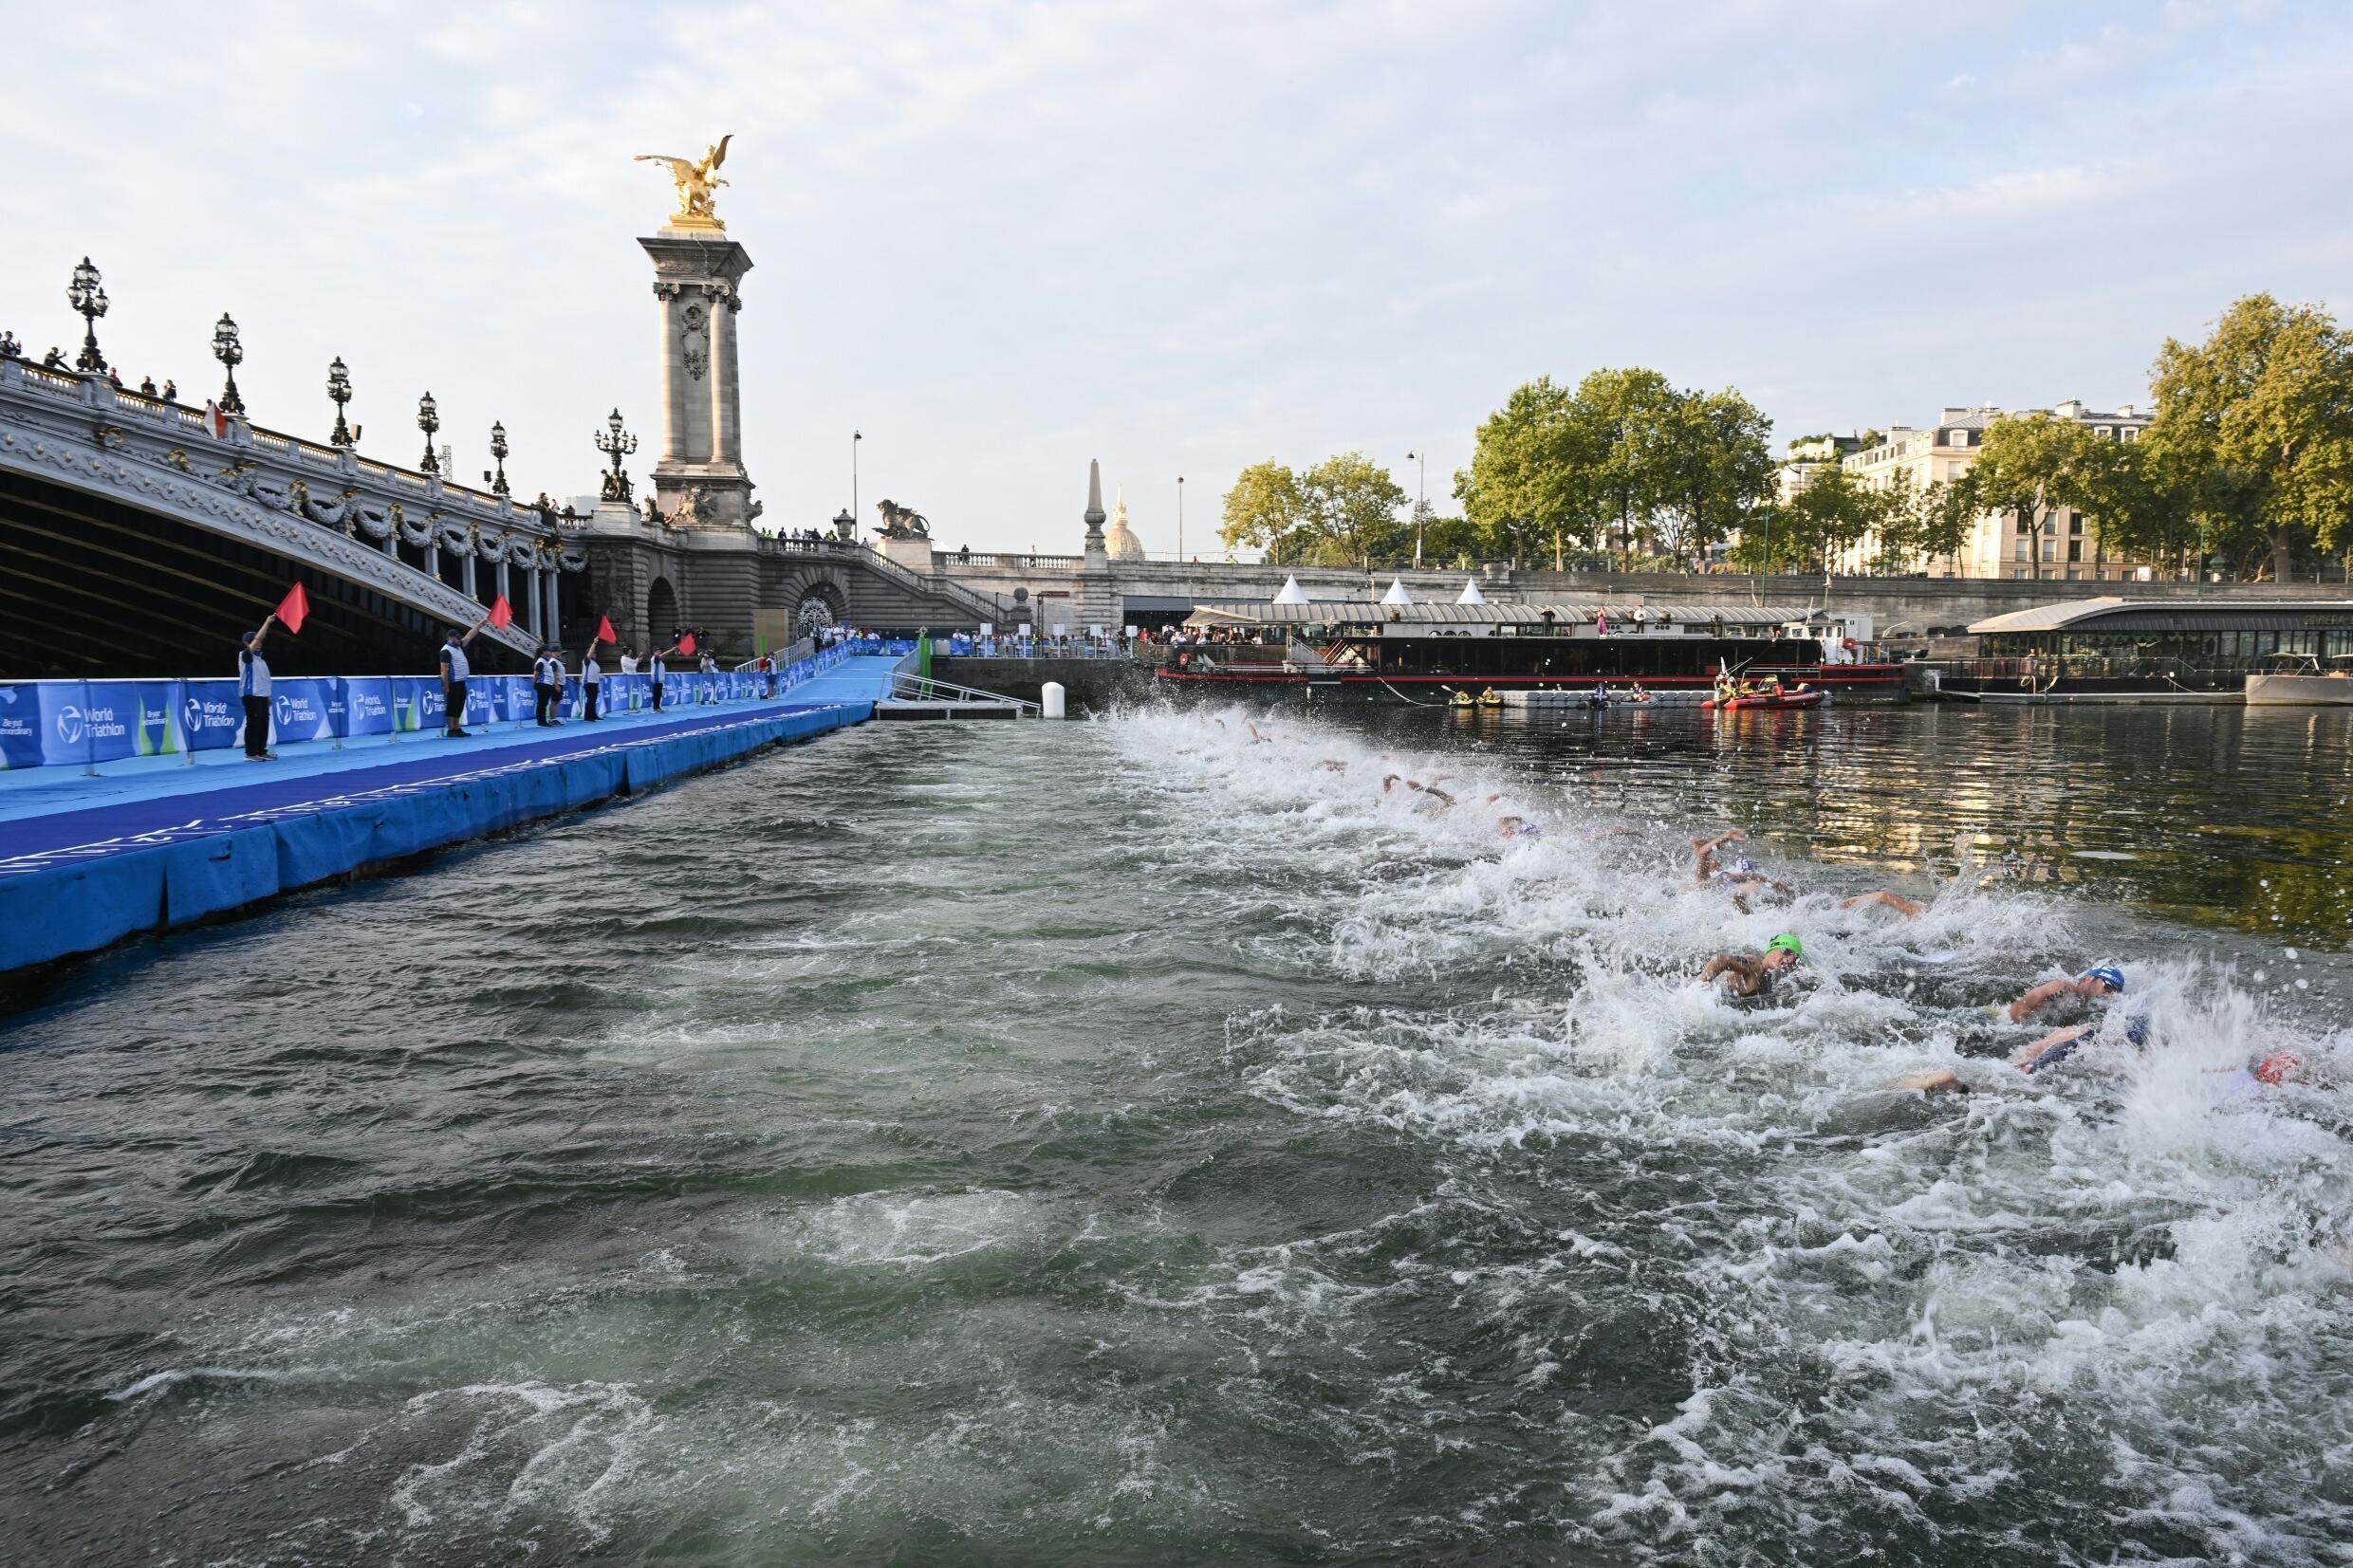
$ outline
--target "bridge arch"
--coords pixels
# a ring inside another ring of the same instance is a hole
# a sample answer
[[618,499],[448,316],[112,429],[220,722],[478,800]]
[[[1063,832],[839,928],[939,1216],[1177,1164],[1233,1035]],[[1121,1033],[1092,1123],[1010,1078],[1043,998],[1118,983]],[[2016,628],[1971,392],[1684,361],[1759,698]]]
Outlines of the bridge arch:
[[646,634],[651,647],[658,649],[676,639],[676,634],[680,629],[678,601],[676,592],[666,577],[656,577],[648,590],[646,609]]

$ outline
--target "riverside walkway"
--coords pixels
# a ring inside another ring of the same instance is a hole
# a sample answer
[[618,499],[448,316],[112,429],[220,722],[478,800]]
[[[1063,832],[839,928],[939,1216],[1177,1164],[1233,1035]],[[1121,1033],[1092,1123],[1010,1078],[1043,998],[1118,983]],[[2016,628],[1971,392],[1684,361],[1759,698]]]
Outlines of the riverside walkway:
[[276,762],[250,764],[233,750],[120,759],[91,775],[65,766],[0,772],[0,972],[102,948],[131,934],[185,924],[359,870],[661,784],[681,776],[870,718],[902,660],[887,654],[851,656],[765,699],[621,714],[554,729],[500,725],[457,740],[431,731],[287,746]]

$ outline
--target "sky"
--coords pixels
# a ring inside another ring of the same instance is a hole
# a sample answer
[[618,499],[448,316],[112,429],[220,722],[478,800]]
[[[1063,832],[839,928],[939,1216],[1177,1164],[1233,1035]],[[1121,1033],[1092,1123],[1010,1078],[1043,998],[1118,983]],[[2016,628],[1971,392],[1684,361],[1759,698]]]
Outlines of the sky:
[[1188,552],[1212,543],[1221,498],[1242,466],[1362,451],[1428,495],[1445,512],[1478,423],[1529,378],[1641,363],[1688,387],[1737,386],[1775,420],[1777,443],[1812,432],[1931,421],[1944,404],[2139,401],[2162,340],[2194,336],[2241,294],[2353,304],[2353,7],[2327,4],[1938,5],[1695,0],[1677,4],[1399,3],[563,5],[17,8],[0,111],[0,319],[36,354],[79,341],[64,286],[86,252],[113,299],[101,343],[127,378],[175,377],[189,398],[218,389],[209,337],[225,308],[243,327],[242,390],[258,424],[324,437],[326,361],[347,361],[368,453],[415,463],[417,396],[433,391],[462,476],[488,467],[488,427],[505,422],[518,493],[593,491],[596,432],[616,406],[644,437],[635,474],[653,466],[658,345],[650,265],[635,243],[671,210],[668,176],[633,154],[690,155],[732,133],[717,212],[753,259],[739,323],[746,460],[771,527],[820,525],[851,501],[854,429],[862,523],[884,496],[924,512],[946,546],[1075,551],[1093,457],[1149,550],[1175,550],[1179,475]]

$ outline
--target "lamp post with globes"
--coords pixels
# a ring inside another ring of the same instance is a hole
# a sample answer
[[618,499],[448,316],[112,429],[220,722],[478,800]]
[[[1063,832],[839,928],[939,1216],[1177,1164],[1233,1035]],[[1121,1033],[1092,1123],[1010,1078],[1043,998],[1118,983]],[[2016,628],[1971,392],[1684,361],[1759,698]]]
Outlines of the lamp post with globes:
[[510,451],[507,435],[502,422],[494,421],[491,434],[491,451],[496,465],[496,470],[492,480],[492,493],[502,497],[510,496],[510,486],[504,471],[504,459]]
[[337,448],[347,449],[355,444],[356,436],[345,421],[344,411],[353,395],[347,368],[339,356],[332,360],[328,368],[327,394],[338,408],[330,443]]
[[623,419],[616,407],[606,421],[606,433],[592,436],[596,449],[609,455],[612,461],[612,470],[602,478],[601,499],[627,504],[633,501],[631,482],[622,468],[623,458],[638,450],[638,436],[625,431]]
[[420,398],[417,408],[417,425],[425,434],[425,447],[420,462],[420,471],[430,474],[438,474],[440,466],[433,446],[433,438],[439,429],[437,403],[428,390]]
[[862,438],[862,432],[853,429],[853,498],[851,509],[851,515],[854,521],[859,515],[859,452]]
[[227,380],[219,407],[222,413],[234,415],[246,412],[234,380],[234,368],[244,358],[237,324],[225,311],[216,325],[213,340],[213,354],[225,366]]
[[86,255],[74,269],[68,290],[69,304],[85,320],[85,339],[75,362],[77,370],[102,375],[108,368],[100,351],[94,329],[95,320],[106,315],[109,302],[103,289],[101,273]]

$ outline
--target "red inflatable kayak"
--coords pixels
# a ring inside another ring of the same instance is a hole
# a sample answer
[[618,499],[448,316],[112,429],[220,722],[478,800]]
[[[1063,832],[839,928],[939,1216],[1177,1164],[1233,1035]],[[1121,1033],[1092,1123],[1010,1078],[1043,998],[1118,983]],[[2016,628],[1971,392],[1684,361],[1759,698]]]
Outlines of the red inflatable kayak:
[[1797,692],[1769,693],[1735,696],[1729,699],[1710,699],[1701,704],[1703,710],[1727,711],[1742,710],[1806,709],[1820,706],[1825,699],[1826,693],[1819,691]]

